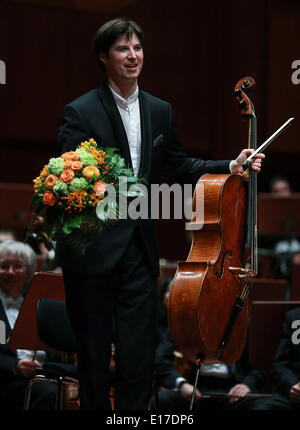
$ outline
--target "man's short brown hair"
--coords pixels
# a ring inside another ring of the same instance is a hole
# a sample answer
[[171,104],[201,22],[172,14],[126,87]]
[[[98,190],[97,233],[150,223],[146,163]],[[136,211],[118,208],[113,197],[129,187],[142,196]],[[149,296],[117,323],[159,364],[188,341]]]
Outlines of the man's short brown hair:
[[119,37],[125,34],[130,39],[134,33],[136,34],[143,48],[144,42],[144,35],[143,31],[138,24],[133,21],[122,18],[118,18],[107,22],[100,27],[96,32],[93,39],[94,52],[95,52],[97,60],[102,69],[106,69],[103,63],[100,59],[100,53],[103,52],[108,56],[110,48]]

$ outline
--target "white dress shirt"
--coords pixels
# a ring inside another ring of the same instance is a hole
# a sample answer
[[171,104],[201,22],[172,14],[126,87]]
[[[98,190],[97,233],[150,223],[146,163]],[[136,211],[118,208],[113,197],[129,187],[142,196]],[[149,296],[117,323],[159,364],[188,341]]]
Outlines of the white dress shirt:
[[[227,365],[219,363],[214,363],[216,364],[209,364],[201,365],[199,375],[202,376],[213,376],[217,378],[230,378],[230,375],[229,370]],[[182,377],[177,377],[175,382],[175,386],[174,391],[178,391],[180,386],[182,382],[187,382],[186,378]]]
[[126,99],[122,98],[109,84],[109,86],[114,98],[121,116],[126,133],[129,145],[132,164],[135,176],[137,176],[139,171],[141,154],[141,132],[140,111],[138,95],[139,91],[138,86],[133,94],[132,94]]

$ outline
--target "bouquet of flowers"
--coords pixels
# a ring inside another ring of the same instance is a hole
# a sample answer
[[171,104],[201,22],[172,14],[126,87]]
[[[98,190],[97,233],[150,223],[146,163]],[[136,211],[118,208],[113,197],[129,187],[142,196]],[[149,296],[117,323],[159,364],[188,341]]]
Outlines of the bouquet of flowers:
[[[95,140],[91,138],[87,141],[82,142],[75,151],[66,152],[57,158],[51,158],[48,164],[44,166],[39,176],[33,180],[34,186],[34,193],[31,204],[31,209],[35,218],[33,225],[43,231],[51,242],[61,238],[84,254],[88,243],[85,233],[92,231],[101,232],[112,223],[120,219],[119,198],[136,197],[143,195],[143,191],[138,185],[146,181],[136,177],[131,169],[125,168],[125,160],[117,154],[115,148],[100,149]],[[115,198],[106,199],[108,187],[113,188]]]

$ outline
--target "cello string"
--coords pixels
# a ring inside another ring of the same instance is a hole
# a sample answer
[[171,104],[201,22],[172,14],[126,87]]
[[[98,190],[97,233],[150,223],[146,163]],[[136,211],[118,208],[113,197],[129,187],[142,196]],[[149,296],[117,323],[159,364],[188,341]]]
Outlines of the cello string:
[[193,410],[194,400],[197,387],[198,381],[200,370],[201,363],[199,362],[197,366],[197,369],[195,381],[193,389],[192,397],[190,405],[190,410]]
[[242,300],[246,300],[248,297],[250,293],[253,286],[253,282],[249,282],[251,283],[246,283],[243,289],[241,294],[241,298]]

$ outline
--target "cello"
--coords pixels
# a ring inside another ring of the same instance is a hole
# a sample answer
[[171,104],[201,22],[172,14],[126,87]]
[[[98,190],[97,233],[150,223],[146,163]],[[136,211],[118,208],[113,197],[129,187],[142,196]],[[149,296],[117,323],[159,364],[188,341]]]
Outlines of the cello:
[[[199,180],[195,188],[193,199],[193,208],[197,207],[197,202],[204,196],[204,214],[195,214],[190,223],[193,234],[192,244],[186,262],[178,262],[178,267],[170,293],[168,308],[169,327],[176,344],[183,354],[200,366],[201,364],[218,363],[232,364],[238,360],[242,353],[246,340],[248,324],[248,303],[247,299],[257,272],[257,177],[253,169],[241,174],[205,174]],[[256,149],[256,118],[253,104],[244,91],[255,85],[254,81],[250,76],[239,80],[235,87],[235,96],[240,104],[242,116],[249,121],[248,148]]]

